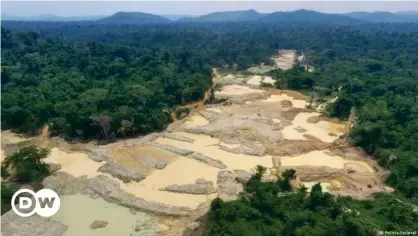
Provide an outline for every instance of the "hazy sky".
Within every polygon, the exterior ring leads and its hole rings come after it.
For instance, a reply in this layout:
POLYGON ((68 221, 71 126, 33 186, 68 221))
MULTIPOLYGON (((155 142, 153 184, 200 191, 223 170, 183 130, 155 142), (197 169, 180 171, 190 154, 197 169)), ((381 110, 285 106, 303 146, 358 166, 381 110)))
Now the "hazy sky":
POLYGON ((310 9, 322 12, 337 13, 355 11, 389 11, 393 12, 400 11, 418 11, 418 2, 409 1, 405 2, 397 1, 393 2, 383 1, 378 2, 368 1, 351 2, 343 1, 317 1, 319 2, 305 1, 257 2, 246 1, 224 2, 219 1, 213 2, 206 1, 182 2, 169 1, 147 2, 105 1, 32 1, 28 2, 18 1, 1 1, 2 14, 17 16, 31 16, 49 14, 61 16, 109 15, 119 11, 138 11, 156 14, 174 14, 197 15, 205 14, 216 11, 245 10, 250 9, 254 9, 260 12, 289 11, 303 8, 310 9))

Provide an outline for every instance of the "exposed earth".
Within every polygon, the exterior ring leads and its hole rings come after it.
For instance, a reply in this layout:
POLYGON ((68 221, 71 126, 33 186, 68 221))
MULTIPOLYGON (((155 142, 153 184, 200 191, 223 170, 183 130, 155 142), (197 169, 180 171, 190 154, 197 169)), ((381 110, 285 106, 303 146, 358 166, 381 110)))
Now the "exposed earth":
MULTIPOLYGON (((362 199, 371 197, 374 192, 392 191, 382 183, 387 173, 360 149, 349 145, 343 137, 348 128, 345 122, 327 118, 314 108, 307 109, 308 98, 296 91, 285 91, 261 87, 262 83, 274 84, 274 80, 270 77, 257 74, 247 77, 237 74, 222 74, 214 70, 214 84, 218 86, 214 97, 228 101, 221 104, 203 105, 204 101, 193 104, 191 113, 184 119, 175 121, 163 132, 101 146, 91 143, 68 143, 59 138, 48 139, 44 127, 41 137, 26 138, 7 131, 2 131, 2 157, 30 144, 46 147, 51 151, 45 162, 59 165, 60 169, 44 180, 43 185, 58 192, 61 198, 61 210, 50 219, 36 217, 20 218, 11 211, 2 216, 2 226, 4 235, 52 235, 188 235, 192 232, 198 234, 204 229, 204 218, 212 200, 218 196, 225 200, 234 200, 242 189, 242 183, 247 181, 257 164, 268 168, 267 181, 274 181, 281 172, 291 168, 295 169, 299 182, 293 183, 297 188, 302 184, 309 188, 320 181, 324 190, 336 195, 347 195, 362 199)), ((295 62, 294 50, 283 51, 275 58, 277 66, 288 70, 295 62)))

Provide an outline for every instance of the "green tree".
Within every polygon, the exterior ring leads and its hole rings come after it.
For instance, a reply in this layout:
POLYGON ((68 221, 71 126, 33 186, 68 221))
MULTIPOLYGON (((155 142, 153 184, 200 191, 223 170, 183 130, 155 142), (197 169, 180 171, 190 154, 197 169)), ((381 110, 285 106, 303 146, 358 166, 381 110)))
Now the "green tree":
POLYGON ((43 161, 47 156, 48 152, 47 150, 38 148, 34 146, 30 146, 22 148, 19 152, 14 153, 6 158, 3 164, 2 173, 3 176, 10 175, 15 177, 19 182, 24 183, 29 182, 40 181, 50 174, 48 167, 43 161))

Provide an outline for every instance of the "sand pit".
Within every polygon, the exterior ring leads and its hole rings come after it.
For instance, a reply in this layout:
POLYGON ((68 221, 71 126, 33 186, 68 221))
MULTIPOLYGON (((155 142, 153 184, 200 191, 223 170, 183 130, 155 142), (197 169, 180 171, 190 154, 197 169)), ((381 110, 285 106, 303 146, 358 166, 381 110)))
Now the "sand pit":
POLYGON ((330 188, 337 189, 343 188, 342 187, 342 185, 340 181, 336 180, 330 180, 330 184, 331 184, 330 188))
POLYGON ((53 148, 48 156, 45 160, 46 163, 51 163, 58 164, 62 167, 59 171, 65 172, 76 177, 79 177, 85 175, 90 178, 99 175, 104 174, 96 170, 105 163, 99 163, 89 159, 87 154, 79 152, 67 153, 57 148, 53 148))
POLYGON ((222 113, 224 112, 220 109, 222 108, 213 107, 211 108, 204 109, 207 111, 218 113, 222 113))
POLYGON ((256 66, 248 68, 247 71, 254 74, 262 74, 266 73, 275 69, 273 66, 259 65, 261 66, 256 66))
POLYGON ((156 190, 165 187, 169 185, 176 184, 180 185, 183 184, 193 184, 196 179, 202 178, 206 180, 212 181, 216 185, 216 177, 219 170, 218 168, 208 166, 205 164, 193 159, 185 157, 179 157, 179 159, 165 168, 160 170, 155 171, 144 180, 140 183, 144 186, 149 187, 156 190), (187 171, 178 171, 183 169, 187 167, 187 171))
POLYGON ((186 207, 193 209, 197 208, 199 204, 203 203, 216 197, 216 194, 204 195, 200 195, 177 193, 162 191, 158 189, 174 184, 193 184, 197 179, 202 178, 212 181, 216 185, 216 178, 218 170, 217 168, 211 167, 192 159, 185 157, 180 157, 179 159, 165 168, 160 170, 156 170, 145 179, 140 182, 131 182, 126 184, 119 180, 117 180, 123 190, 145 200, 159 203, 168 204, 173 206, 186 207))
POLYGON ((288 70, 292 68, 295 62, 296 58, 296 54, 295 50, 279 50, 278 56, 271 58, 274 60, 275 64, 276 67, 281 69, 284 70, 288 70))
POLYGON ((9 130, 4 130, 6 131, 1 131, 1 138, 2 144, 16 144, 22 142, 28 141, 32 139, 33 138, 28 138, 18 134, 14 133, 9 130))
POLYGON ((135 170, 145 175, 147 175, 153 171, 154 169, 141 160, 144 158, 151 158, 155 160, 159 160, 168 163, 170 163, 177 160, 178 156, 172 153, 156 147, 151 145, 141 144, 142 145, 128 146, 130 147, 122 146, 117 146, 110 149, 112 153, 112 159, 118 166, 126 168, 135 170))
MULTIPOLYGON (((202 195, 191 194, 177 193, 165 191, 161 191, 157 189, 153 189, 148 186, 144 186, 140 183, 132 182, 133 183, 124 184, 120 185, 123 190, 147 201, 150 201, 158 203, 167 204, 173 206, 190 208, 191 209, 195 209, 202 203, 212 200, 216 198, 216 194, 202 195)), ((189 182, 193 184, 193 181, 189 182)))
POLYGON ((247 82, 247 84, 251 85, 260 86, 263 79, 263 77, 258 75, 255 75, 251 77, 247 82))
POLYGON ((186 134, 182 132, 178 132, 179 135, 187 135, 196 140, 193 144, 178 141, 164 138, 158 138, 155 142, 162 144, 169 145, 178 148, 195 151, 200 153, 211 158, 219 160, 225 164, 229 169, 240 169, 244 170, 249 171, 253 170, 256 165, 260 165, 264 166, 268 168, 272 167, 272 163, 271 156, 266 155, 261 157, 241 154, 236 154, 222 150, 216 145, 219 143, 219 139, 213 138, 207 135, 186 134))
POLYGON ((263 80, 263 83, 272 84, 270 85, 275 85, 276 81, 276 80, 272 78, 274 77, 269 76, 265 76, 263 80))
POLYGON ((226 147, 230 149, 240 148, 241 146, 241 144, 230 144, 223 142, 222 142, 218 145, 226 147))
POLYGON ((258 116, 260 108, 256 105, 253 103, 247 104, 248 106, 236 105, 231 105, 223 108, 224 111, 229 115, 245 119, 256 119, 258 116))
POLYGON ((130 213, 128 208, 122 207, 115 204, 109 203, 100 198, 95 199, 82 195, 65 195, 60 197, 61 203, 60 209, 57 214, 51 217, 51 219, 62 223, 68 227, 64 235, 67 236, 79 235, 100 236, 130 235, 134 230, 136 224, 140 223, 144 223, 151 218, 144 213, 138 212, 135 215, 130 213), (107 226, 103 228, 91 229, 90 226, 95 220, 100 220, 108 222, 107 226))
POLYGON ((344 124, 338 124, 331 122, 322 120, 314 124, 312 123, 308 123, 307 120, 311 117, 318 116, 321 114, 314 112, 311 113, 304 112, 297 114, 292 122, 292 124, 284 128, 282 132, 284 139, 293 140, 308 140, 303 134, 307 134, 317 138, 324 142, 332 142, 337 139, 341 134, 342 136, 345 126, 344 124), (306 133, 300 133, 295 130, 298 126, 306 130, 306 133))
POLYGON ((217 91, 215 92, 215 96, 221 98, 235 97, 240 96, 251 95, 255 94, 260 95, 264 92, 263 91, 258 89, 253 89, 246 86, 238 85, 226 85, 228 86, 224 86, 221 91, 217 91))
POLYGON ((204 118, 204 117, 197 113, 196 113, 189 117, 188 119, 183 125, 185 126, 183 127, 189 128, 203 126, 209 124, 208 120, 204 118))
POLYGON ((265 76, 253 75, 247 82, 247 84, 251 85, 258 86, 262 85, 262 83, 266 83, 269 84, 274 85, 276 81, 271 77, 269 76, 265 76))
POLYGON ((344 167, 351 170, 351 171, 362 172, 368 172, 370 167, 370 166, 367 165, 367 163, 363 163, 362 162, 358 163, 346 163, 344 167))
POLYGON ((223 77, 223 79, 235 79, 235 76, 231 74, 226 75, 228 76, 223 77))
MULTIPOLYGON (((85 175, 89 178, 100 175, 104 175, 118 182, 123 190, 145 200, 177 206, 182 206, 194 209, 201 203, 207 201, 210 196, 201 196, 189 194, 181 194, 162 191, 158 191, 158 188, 173 184, 181 184, 192 183, 199 178, 204 178, 212 181, 216 184, 216 177, 218 169, 207 166, 191 159, 184 158, 178 161, 179 157, 171 153, 155 148, 153 150, 147 147, 151 151, 147 153, 145 149, 140 147, 137 149, 139 156, 151 156, 156 159, 178 160, 171 164, 164 169, 160 170, 149 170, 146 174, 153 173, 144 180, 140 182, 136 182, 126 183, 105 173, 97 172, 97 169, 105 162, 99 163, 89 159, 85 153, 73 153, 69 154, 62 151, 57 148, 53 148, 50 154, 46 160, 47 163, 56 163, 62 166, 61 171, 68 173, 76 177, 85 175), (163 154, 167 152, 166 156, 159 156, 154 154, 163 154), (179 171, 186 167, 188 171, 179 171)), ((118 165, 135 170, 142 163, 132 160, 132 153, 128 152, 126 156, 123 155, 123 151, 117 150, 119 157, 114 157, 118 165), (127 158, 124 160, 119 158, 127 158)), ((139 167, 145 168, 143 165, 139 167)), ((136 151, 134 149, 129 151, 136 151)))
POLYGON ((269 103, 273 102, 277 102, 286 101, 286 100, 291 102, 293 107, 296 108, 305 108, 307 104, 306 100, 296 99, 289 95, 285 93, 281 93, 283 94, 277 95, 273 94, 268 98, 264 100, 261 100, 261 102, 269 103))
MULTIPOLYGON (((194 209, 201 203, 207 201, 210 196, 203 196, 188 194, 181 194, 162 191, 158 191, 158 188, 173 184, 181 184, 192 183, 199 178, 204 178, 212 181, 216 184, 216 178, 218 169, 207 166, 191 159, 185 158, 177 160, 170 164, 164 169, 160 170, 156 170, 144 180, 140 182, 125 183, 122 181, 109 175, 96 171, 104 163, 99 163, 89 159, 85 153, 74 153, 68 154, 55 147, 46 160, 47 163, 54 163, 62 165, 61 171, 68 173, 76 177, 85 175, 89 178, 100 175, 104 175, 118 182, 123 190, 145 200, 177 206, 182 206, 194 209), (188 171, 179 171, 186 167, 188 171)), ((140 152, 140 154, 146 156, 151 155, 154 159, 159 157, 151 154, 159 153, 155 149, 149 153, 145 152, 140 152)), ((116 158, 118 164, 124 163, 129 165, 129 160, 121 161, 116 158)), ((168 156, 173 155, 169 159, 176 155, 169 153, 168 156)), ((135 165, 129 167, 135 169, 135 165)), ((166 152, 162 150, 160 154, 166 152)), ((122 158, 122 153, 118 153, 122 158)), ((130 154, 128 153, 128 159, 130 154)))
POLYGON ((339 156, 331 156, 327 154, 328 150, 315 150, 307 153, 292 157, 288 156, 284 156, 280 158, 282 166, 315 166, 319 167, 321 166, 325 166, 336 169, 342 169, 346 167, 346 164, 355 164, 359 165, 365 168, 359 168, 356 170, 373 173, 374 171, 366 162, 349 160, 343 158, 339 156))
MULTIPOLYGON (((318 181, 314 181, 310 182, 302 182, 303 185, 307 188, 307 192, 311 192, 312 187, 316 184, 318 183, 318 181)), ((331 185, 330 183, 326 182, 319 182, 321 186, 322 188, 322 192, 329 192, 329 188, 331 185)))

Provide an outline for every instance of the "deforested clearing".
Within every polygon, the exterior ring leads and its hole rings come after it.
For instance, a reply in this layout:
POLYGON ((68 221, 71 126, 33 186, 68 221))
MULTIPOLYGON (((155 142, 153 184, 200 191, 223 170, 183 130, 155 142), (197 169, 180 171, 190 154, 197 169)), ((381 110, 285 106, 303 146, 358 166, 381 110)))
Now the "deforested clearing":
POLYGON ((195 113, 189 118, 187 119, 189 120, 184 123, 184 126, 189 128, 194 127, 203 126, 208 124, 209 123, 204 117, 197 113, 195 113))
POLYGON ((279 50, 278 55, 275 57, 273 57, 274 62, 276 67, 281 69, 283 70, 287 70, 292 68, 295 62, 296 58, 296 51, 294 50, 279 50))
POLYGON ((342 135, 345 128, 345 124, 338 124, 331 122, 322 120, 314 124, 307 122, 310 117, 320 116, 320 113, 313 112, 309 113, 303 112, 298 114, 297 114, 292 123, 292 124, 286 127, 282 131, 283 135, 285 139, 294 140, 306 140, 303 134, 308 134, 314 136, 318 138, 324 142, 332 142, 338 138, 338 136, 342 135), (298 127, 301 127, 306 130, 306 133, 301 133, 294 130, 298 127), (329 135, 333 133, 335 135, 329 135))
POLYGON ((260 157, 248 155, 231 153, 220 149, 219 146, 213 145, 219 143, 219 139, 214 139, 209 136, 205 135, 193 135, 196 141, 192 144, 170 139, 160 138, 155 141, 158 143, 164 144, 179 148, 190 150, 201 153, 214 159, 222 161, 226 165, 228 166, 228 169, 240 169, 244 170, 249 171, 253 170, 256 165, 260 165, 268 167, 272 167, 271 156, 266 156, 260 157))
POLYGON ((261 83, 263 79, 263 77, 258 75, 254 75, 256 76, 252 76, 247 82, 247 84, 252 85, 259 86, 261 83))
POLYGON ((262 94, 263 92, 262 90, 249 88, 250 87, 239 85, 227 85, 222 88, 221 91, 216 91, 216 96, 221 97, 230 97, 247 95, 258 94, 262 94))
POLYGON ((261 100, 261 102, 274 102, 289 101, 292 103, 292 107, 297 108, 305 108, 307 104, 306 100, 299 99, 295 99, 295 98, 285 93, 278 95, 273 94, 268 98, 264 100, 261 100))
POLYGON ((331 168, 340 169, 344 168, 346 164, 358 164, 364 167, 363 171, 370 172, 375 172, 367 163, 360 161, 354 161, 345 159, 339 156, 331 156, 325 152, 328 151, 324 150, 319 151, 315 150, 304 154, 292 157, 281 157, 281 162, 282 166, 314 166, 318 167, 322 166, 326 166, 331 168))
POLYGON ((88 158, 88 154, 80 152, 74 152, 68 153, 63 151, 58 148, 53 148, 48 156, 45 160, 46 163, 50 163, 59 164, 61 167, 60 171, 65 172, 76 177, 85 176, 89 177, 93 177, 102 174, 96 170, 100 167, 105 163, 96 162, 88 158))
POLYGON ((14 133, 9 130, 3 130, 5 131, 1 131, 1 142, 5 144, 16 144, 22 142, 28 141, 32 138, 23 137, 25 136, 19 135, 14 133))

